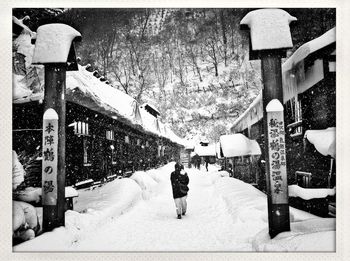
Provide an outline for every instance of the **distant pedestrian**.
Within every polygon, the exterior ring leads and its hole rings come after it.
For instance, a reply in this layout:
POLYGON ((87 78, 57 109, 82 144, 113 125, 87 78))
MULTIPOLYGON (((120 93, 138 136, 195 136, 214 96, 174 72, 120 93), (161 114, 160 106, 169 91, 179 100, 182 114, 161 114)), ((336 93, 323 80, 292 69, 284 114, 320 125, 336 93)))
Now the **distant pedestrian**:
POLYGON ((197 166, 198 170, 200 170, 201 160, 201 159, 198 155, 197 162, 197 166))
POLYGON ((173 196, 175 203, 177 215, 177 218, 180 219, 183 217, 181 216, 186 214, 187 206, 186 198, 187 198, 189 179, 187 174, 184 170, 184 166, 176 162, 175 167, 175 171, 171 173, 171 178, 170 176, 172 186, 173 196))
POLYGON ((208 171, 209 157, 206 157, 205 160, 205 164, 206 170, 208 173, 208 171))
POLYGON ((193 162, 194 162, 195 168, 200 169, 200 164, 201 160, 200 156, 197 155, 199 154, 195 154, 192 158, 193 162))

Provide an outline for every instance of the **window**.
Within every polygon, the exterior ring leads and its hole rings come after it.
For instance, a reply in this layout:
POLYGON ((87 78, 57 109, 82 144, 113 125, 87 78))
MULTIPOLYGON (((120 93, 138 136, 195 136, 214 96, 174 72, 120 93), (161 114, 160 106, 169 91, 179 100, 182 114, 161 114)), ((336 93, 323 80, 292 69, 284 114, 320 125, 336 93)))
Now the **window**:
POLYGON ((293 98, 292 98, 288 104, 290 106, 291 116, 292 122, 294 119, 294 122, 293 122, 287 126, 289 132, 291 137, 295 137, 303 135, 302 134, 303 129, 302 128, 302 107, 301 102, 298 98, 298 96, 297 96, 293 98))
POLYGON ((115 140, 114 136, 115 138, 114 131, 112 130, 107 130, 106 133, 106 139, 109 140, 113 140, 111 141, 115 140))
POLYGON ((329 72, 336 72, 336 62, 334 61, 329 61, 328 68, 329 66, 329 72))
POLYGON ((84 166, 90 166, 91 164, 91 142, 88 137, 83 137, 83 162, 84 166))
POLYGON ((71 124, 67 126, 72 127, 74 127, 74 134, 79 135, 79 136, 82 135, 88 136, 89 134, 89 124, 85 122, 77 121, 79 122, 74 122, 71 124))
POLYGON ((161 157, 162 146, 160 145, 158 145, 158 149, 157 153, 158 157, 161 157))
POLYGON ((311 183, 311 179, 312 175, 310 172, 296 171, 295 174, 296 182, 298 186, 306 188, 310 187, 311 183))
POLYGON ((117 164, 118 156, 118 147, 116 144, 116 148, 112 143, 110 146, 111 153, 112 163, 113 165, 117 164))
POLYGON ((140 146, 141 144, 141 139, 137 139, 137 146, 140 146))
POLYGON ((129 144, 130 142, 129 136, 126 135, 125 138, 125 143, 129 144))

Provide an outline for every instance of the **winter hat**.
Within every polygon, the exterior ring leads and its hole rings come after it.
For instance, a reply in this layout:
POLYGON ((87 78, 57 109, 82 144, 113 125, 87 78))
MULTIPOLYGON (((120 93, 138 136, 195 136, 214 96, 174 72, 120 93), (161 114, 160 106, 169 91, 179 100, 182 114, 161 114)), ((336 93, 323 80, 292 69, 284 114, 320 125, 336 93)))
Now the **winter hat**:
POLYGON ((175 171, 177 170, 181 170, 180 169, 181 164, 177 163, 175 165, 175 171))
POLYGON ((184 166, 182 164, 178 163, 176 163, 175 166, 175 170, 181 171, 180 170, 184 169, 184 166))

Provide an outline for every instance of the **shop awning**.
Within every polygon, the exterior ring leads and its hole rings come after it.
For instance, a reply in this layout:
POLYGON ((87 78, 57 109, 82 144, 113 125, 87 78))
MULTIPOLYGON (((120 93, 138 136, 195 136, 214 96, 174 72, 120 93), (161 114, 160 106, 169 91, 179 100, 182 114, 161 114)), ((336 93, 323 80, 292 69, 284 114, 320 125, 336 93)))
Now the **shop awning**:
POLYGON ((334 127, 330 127, 330 128, 319 130, 307 130, 305 133, 304 138, 308 140, 310 143, 314 145, 316 150, 325 156, 330 156, 334 158, 336 158, 336 128, 334 127))
POLYGON ((259 145, 255 140, 251 140, 242 134, 238 133, 239 134, 224 135, 220 137, 220 143, 224 157, 234 157, 250 155, 259 155, 261 154, 261 150, 259 145))

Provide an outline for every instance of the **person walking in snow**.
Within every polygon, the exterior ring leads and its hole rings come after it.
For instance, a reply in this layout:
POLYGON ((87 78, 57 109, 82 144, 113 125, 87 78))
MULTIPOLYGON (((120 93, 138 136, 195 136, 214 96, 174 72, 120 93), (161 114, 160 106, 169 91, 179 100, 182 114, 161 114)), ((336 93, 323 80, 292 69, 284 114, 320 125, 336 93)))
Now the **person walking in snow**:
POLYGON ((170 176, 173 193, 173 196, 175 203, 177 215, 177 218, 180 219, 182 218, 182 215, 185 215, 187 208, 187 203, 186 201, 187 195, 189 188, 188 189, 189 179, 187 174, 184 170, 184 166, 182 164, 176 163, 175 166, 175 171, 171 173, 171 178, 170 176))
POLYGON ((208 173, 208 171, 209 157, 205 157, 205 164, 206 170, 208 173))

